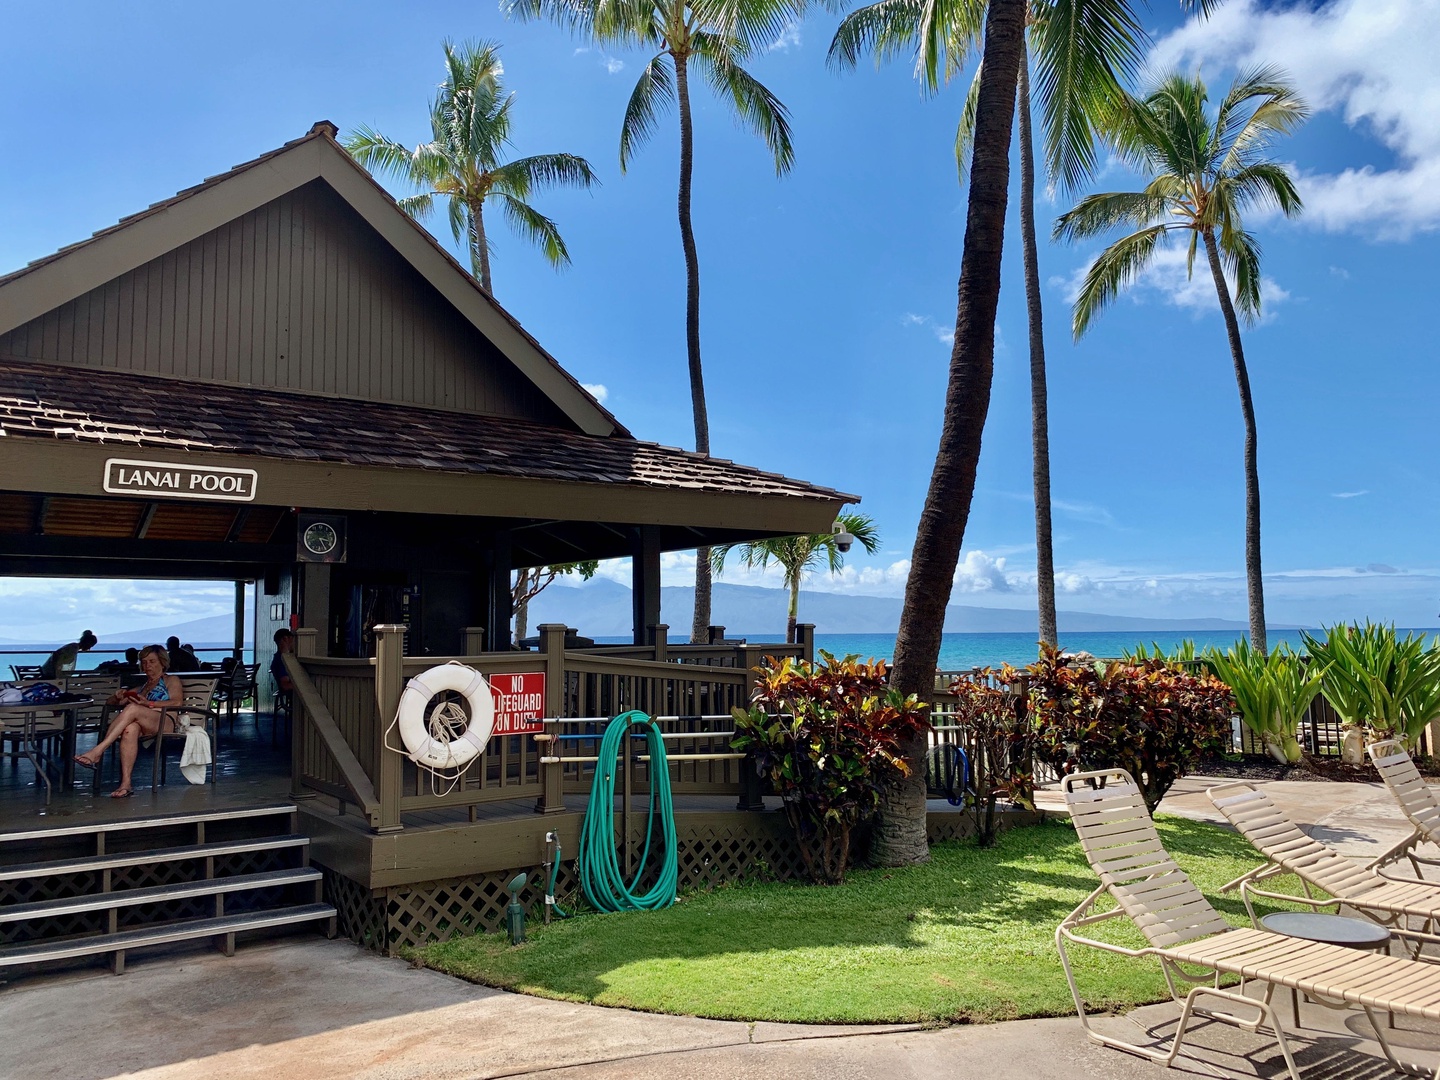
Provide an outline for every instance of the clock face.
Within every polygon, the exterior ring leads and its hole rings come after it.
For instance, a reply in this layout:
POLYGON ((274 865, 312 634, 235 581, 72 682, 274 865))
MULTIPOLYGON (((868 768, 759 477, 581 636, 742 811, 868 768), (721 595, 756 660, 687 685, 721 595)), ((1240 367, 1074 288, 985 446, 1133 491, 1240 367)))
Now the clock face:
POLYGON ((307 527, 303 535, 303 542, 306 549, 317 555, 326 555, 334 550, 338 542, 338 536, 335 529, 329 523, 317 522, 307 527))

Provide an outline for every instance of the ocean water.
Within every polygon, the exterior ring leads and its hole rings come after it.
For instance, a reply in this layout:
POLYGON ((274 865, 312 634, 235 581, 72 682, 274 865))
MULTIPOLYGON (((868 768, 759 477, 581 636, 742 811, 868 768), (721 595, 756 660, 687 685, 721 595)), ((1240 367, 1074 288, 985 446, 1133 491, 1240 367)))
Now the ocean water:
MULTIPOLYGON (((36 644, 0 645, 0 681, 12 679, 11 665, 33 666, 42 664, 60 643, 52 645, 36 644)), ((120 643, 106 642, 79 656, 76 668, 81 671, 92 670, 100 663, 114 659, 123 660, 126 647, 144 648, 153 641, 120 643)), ((234 646, 215 642, 194 643, 200 660, 218 664, 221 658, 232 653, 234 646)), ((253 662, 253 644, 246 643, 245 662, 253 662)))
MULTIPOLYGON (((1038 654, 1037 636, 1029 633, 947 633, 943 635, 938 667, 943 670, 962 670, 1008 663, 1017 667, 1036 661, 1038 654)), ((1144 633, 1126 632, 1085 632, 1060 635, 1060 646, 1069 651, 1084 651, 1100 658, 1115 658, 1143 643, 1149 649, 1154 642, 1168 652, 1185 640, 1192 640, 1198 649, 1213 647, 1223 650, 1234 644, 1238 635, 1229 631, 1179 631, 1144 633)), ((863 658, 893 659, 896 637, 892 634, 816 634, 816 647, 836 655, 858 654, 863 658)), ((1275 630, 1268 634, 1271 649, 1283 641, 1298 651, 1303 647, 1300 632, 1275 630)), ((1437 631, 1421 629, 1421 633, 1432 634, 1437 631)))

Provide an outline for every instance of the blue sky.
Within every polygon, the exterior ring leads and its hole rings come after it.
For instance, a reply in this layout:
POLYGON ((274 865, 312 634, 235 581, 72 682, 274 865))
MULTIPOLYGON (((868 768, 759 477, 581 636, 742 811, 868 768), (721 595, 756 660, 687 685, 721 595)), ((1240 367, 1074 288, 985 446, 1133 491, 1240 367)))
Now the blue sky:
MULTIPOLYGON (((391 3, 65 4, 6 7, 0 61, 8 76, 0 123, 9 151, 0 167, 0 271, 9 270, 331 119, 344 130, 367 123, 408 144, 422 139, 443 37, 498 39, 515 99, 516 154, 566 150, 587 156, 604 181, 592 194, 556 191, 533 200, 560 225, 576 264, 559 275, 503 228, 495 233, 495 295, 582 381, 604 388, 607 403, 639 436, 685 447, 692 443, 683 347, 683 274, 674 214, 677 138, 672 113, 624 175, 617 166, 618 121, 646 56, 592 49, 551 25, 509 23, 489 4, 433 3, 399 12, 391 3)), ((1227 84, 1237 64, 1268 62, 1287 68, 1317 115, 1276 153, 1296 167, 1308 212, 1300 222, 1256 221, 1265 252, 1267 316, 1245 335, 1258 415, 1268 613, 1272 621, 1315 623, 1366 616, 1432 626, 1440 609, 1435 418, 1439 370, 1430 315, 1440 258, 1439 6, 1375 0, 1297 6, 1231 1, 1206 24, 1187 24, 1166 0, 1148 12, 1157 65, 1199 66, 1213 86, 1227 84)), ((791 29, 751 68, 792 110, 796 168, 777 180, 764 148, 705 91, 697 95, 695 221, 702 271, 702 329, 715 454, 859 493, 884 532, 884 551, 810 587, 899 595, 936 444, 954 314, 964 203, 951 148, 967 74, 934 99, 922 98, 906 63, 837 74, 823 60, 837 17, 820 14, 791 29)), ((1072 345, 1067 297, 1095 248, 1041 247, 1050 378, 1057 570, 1062 608, 1140 615, 1243 617, 1241 428, 1236 389, 1211 286, 1171 258, 1072 345)), ((955 602, 1020 608, 1034 602, 1028 375, 1017 231, 1010 232, 999 318, 996 384, 955 602)), ((0 582, 14 618, 38 605, 36 586, 0 582)), ((1127 186, 1132 178, 1109 166, 1095 188, 1127 186)), ((686 557, 667 559, 669 584, 686 581, 686 557)), ((1045 224, 1070 203, 1060 196, 1038 208, 1045 224)))

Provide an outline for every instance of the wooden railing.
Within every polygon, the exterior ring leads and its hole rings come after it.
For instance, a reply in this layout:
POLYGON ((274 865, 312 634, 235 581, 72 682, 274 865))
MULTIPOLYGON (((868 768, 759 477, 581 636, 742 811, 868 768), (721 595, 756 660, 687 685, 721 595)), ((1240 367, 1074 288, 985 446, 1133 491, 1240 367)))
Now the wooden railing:
MULTIPOLYGON (((809 656, 813 647, 813 628, 805 626, 798 645, 738 643, 669 647, 663 627, 657 627, 653 646, 566 650, 566 627, 543 625, 539 652, 480 653, 453 657, 404 657, 404 626, 375 627, 376 655, 371 659, 338 659, 315 656, 315 631, 301 630, 293 660, 296 708, 292 750, 294 795, 301 798, 321 794, 361 809, 373 831, 401 829, 405 813, 468 807, 472 821, 479 806, 499 800, 534 799, 537 812, 565 810, 565 796, 588 793, 594 763, 568 759, 593 756, 598 741, 553 738, 556 734, 599 734, 604 720, 635 708, 664 719, 672 789, 683 794, 733 794, 752 807, 758 800, 743 762, 729 749, 730 710, 749 701, 754 669, 768 655, 809 656), (424 670, 453 660, 474 668, 487 677, 540 671, 545 673, 545 716, 553 720, 593 718, 592 723, 566 726, 548 722, 541 738, 531 734, 492 736, 479 760, 450 782, 416 766, 401 752, 398 733, 390 729, 406 681, 424 670)), ((635 762, 627 783, 649 784, 648 763, 635 762)))

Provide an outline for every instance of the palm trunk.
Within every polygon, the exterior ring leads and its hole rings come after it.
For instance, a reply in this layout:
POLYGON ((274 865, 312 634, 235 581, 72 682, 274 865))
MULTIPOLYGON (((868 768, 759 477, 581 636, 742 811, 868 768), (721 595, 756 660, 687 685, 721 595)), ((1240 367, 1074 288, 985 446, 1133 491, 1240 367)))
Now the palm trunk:
POLYGON ((1032 450, 1037 556, 1037 593, 1040 640, 1054 646, 1058 639, 1053 558, 1048 431, 1048 399, 1043 334, 1043 320, 1034 211, 1035 176, 1028 66, 1028 59, 1022 54, 1018 75, 1018 96, 1021 186, 1021 225, 1029 339, 1032 407, 1032 450))
POLYGON ((477 200, 469 204, 470 218, 470 234, 472 266, 477 270, 481 286, 486 294, 493 297, 489 254, 483 219, 483 202, 477 200))
POLYGON ((1260 501, 1257 456, 1257 431, 1251 389, 1236 315, 1224 276, 1217 243, 1212 231, 1206 229, 1202 234, 1225 323, 1239 391, 1245 428, 1245 448, 1244 457, 1246 506, 1245 553, 1250 643, 1263 653, 1268 651, 1264 609, 1260 532, 1260 501))
MULTIPOLYGON (((968 518, 993 379, 994 337, 1009 180, 1009 157, 1026 7, 1025 0, 990 0, 986 19, 962 262, 958 290, 956 330, 939 448, 916 538, 898 633, 891 685, 902 693, 932 698, 944 617, 968 518)), ((924 770, 926 737, 923 733, 904 745, 910 776, 883 791, 874 854, 883 865, 899 865, 928 860, 924 770)))
MULTIPOLYGON (((693 164, 693 130, 688 81, 687 57, 675 54, 676 84, 680 123, 680 169, 678 195, 678 217, 686 268, 686 337, 696 452, 709 455, 710 445, 700 346, 700 291, 698 257, 694 237, 691 214, 691 195, 693 164)), ((711 584, 710 548, 706 547, 697 550, 694 604, 691 641, 698 643, 706 640, 711 619, 711 584)))
POLYGON ((786 644, 794 644, 797 639, 798 609, 798 602, 800 587, 800 582, 798 576, 789 583, 789 600, 787 618, 786 644))
POLYGON ((528 626, 528 607, 532 573, 538 578, 540 570, 537 568, 533 570, 525 569, 517 571, 517 582, 514 590, 513 613, 515 630, 514 641, 517 643, 525 637, 528 626))

